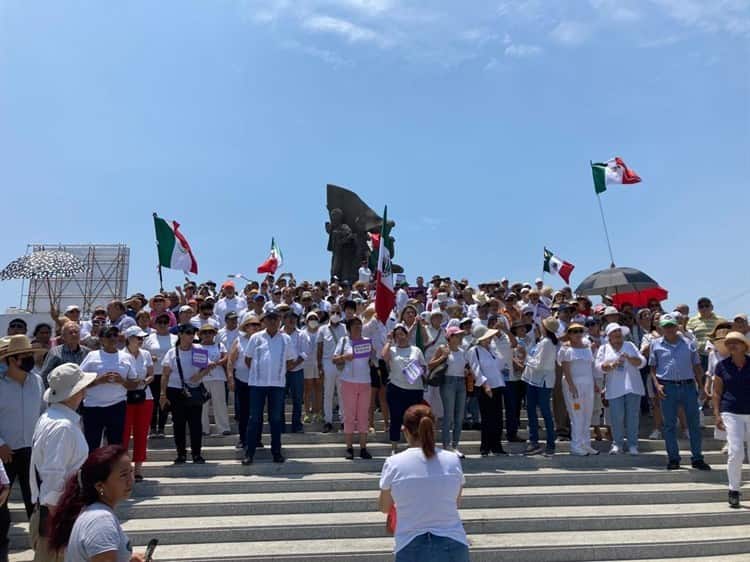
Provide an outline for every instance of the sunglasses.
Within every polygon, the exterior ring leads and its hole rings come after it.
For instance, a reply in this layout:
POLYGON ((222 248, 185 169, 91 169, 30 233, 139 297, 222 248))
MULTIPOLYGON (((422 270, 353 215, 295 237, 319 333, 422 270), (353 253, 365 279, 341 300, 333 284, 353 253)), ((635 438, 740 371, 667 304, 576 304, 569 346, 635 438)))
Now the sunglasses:
POLYGON ((584 330, 580 329, 572 329, 567 332, 570 334, 583 334, 584 332, 584 330))
POLYGON ((182 330, 181 335, 187 335, 194 336, 196 332, 194 331, 183 331, 182 330))
POLYGON ((704 303, 697 306, 699 307, 697 308, 702 309, 711 308, 712 304, 710 303, 704 303))

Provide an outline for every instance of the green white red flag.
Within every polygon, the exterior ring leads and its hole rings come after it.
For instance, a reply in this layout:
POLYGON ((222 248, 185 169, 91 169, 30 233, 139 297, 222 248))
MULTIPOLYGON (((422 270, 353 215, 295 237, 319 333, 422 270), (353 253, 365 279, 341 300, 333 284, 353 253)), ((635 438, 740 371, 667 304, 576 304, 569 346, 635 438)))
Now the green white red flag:
POLYGON ((186 273, 198 274, 198 268, 197 262, 191 250, 189 243, 179 230, 180 225, 175 221, 169 222, 164 219, 159 217, 154 213, 153 217, 154 219, 159 261, 161 267, 181 270, 186 273))
POLYGON ((280 268, 283 264, 283 255, 279 247, 276 243, 274 238, 272 237, 270 255, 257 269, 257 273, 266 273, 275 274, 278 268, 280 268))
POLYGON ((391 258, 391 254, 385 242, 389 239, 390 229, 387 218, 387 205, 384 210, 381 232, 379 238, 378 258, 376 274, 376 291, 375 306, 378 319, 385 325, 395 305, 395 294, 391 258))
POLYGON ((629 168, 620 157, 614 157, 606 162, 600 163, 592 163, 591 165, 595 189, 596 194, 604 193, 609 185, 618 184, 633 184, 641 182, 641 179, 636 172, 629 168))
POLYGON ((548 273, 553 273, 559 275, 568 285, 571 272, 572 272, 575 266, 572 264, 557 257, 549 250, 545 246, 544 251, 544 259, 543 270, 548 273))

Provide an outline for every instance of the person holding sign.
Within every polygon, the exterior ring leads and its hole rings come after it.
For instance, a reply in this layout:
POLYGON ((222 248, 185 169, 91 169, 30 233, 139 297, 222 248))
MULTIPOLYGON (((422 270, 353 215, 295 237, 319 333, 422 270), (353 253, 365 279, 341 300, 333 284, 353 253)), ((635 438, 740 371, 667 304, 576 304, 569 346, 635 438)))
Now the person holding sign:
POLYGON ((355 432, 359 433, 360 455, 361 459, 371 459, 372 455, 367 451, 366 444, 368 429, 368 419, 371 389, 370 382, 370 366, 374 357, 372 340, 362 337, 362 322, 360 318, 354 317, 346 322, 348 334, 340 340, 334 352, 333 361, 335 365, 343 361, 344 367, 341 376, 342 397, 344 404, 344 429, 346 448, 346 457, 349 461, 354 459, 353 436, 355 432))
POLYGON ((401 424, 404 414, 409 407, 422 402, 424 387, 422 378, 427 371, 427 365, 422 352, 418 347, 409 343, 410 331, 406 324, 398 323, 393 329, 387 340, 382 352, 382 357, 389 367, 390 376, 386 392, 387 401, 390 414, 389 435, 392 447, 392 455, 397 453, 398 443, 401 438, 401 424))

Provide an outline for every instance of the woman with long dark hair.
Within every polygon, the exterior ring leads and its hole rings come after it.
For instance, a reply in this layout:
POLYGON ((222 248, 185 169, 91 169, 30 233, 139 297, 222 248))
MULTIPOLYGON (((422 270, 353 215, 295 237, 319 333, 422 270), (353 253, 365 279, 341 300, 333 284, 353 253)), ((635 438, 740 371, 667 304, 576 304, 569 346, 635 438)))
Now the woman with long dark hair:
POLYGON ((66 549, 65 562, 143 562, 145 558, 139 554, 133 554, 131 545, 114 511, 118 504, 129 497, 133 488, 133 472, 130 459, 125 449, 117 444, 93 450, 79 471, 68 478, 60 501, 50 519, 49 546, 57 552, 66 549))
POLYGON ((455 454, 435 447, 435 419, 429 407, 419 404, 408 408, 403 417, 403 430, 409 445, 409 449, 386 460, 381 473, 379 507, 383 513, 389 513, 395 504, 397 512, 395 534, 395 562, 414 562, 426 560, 433 562, 469 562, 468 540, 458 512, 458 506, 465 481, 460 460, 455 454))

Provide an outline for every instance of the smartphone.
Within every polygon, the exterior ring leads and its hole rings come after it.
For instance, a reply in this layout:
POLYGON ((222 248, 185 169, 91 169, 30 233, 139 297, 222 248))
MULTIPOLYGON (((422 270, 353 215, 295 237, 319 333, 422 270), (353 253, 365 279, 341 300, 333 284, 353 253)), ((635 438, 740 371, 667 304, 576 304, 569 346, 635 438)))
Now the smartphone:
POLYGON ((154 538, 148 543, 145 555, 145 562, 152 562, 154 552, 158 544, 158 539, 154 538))

